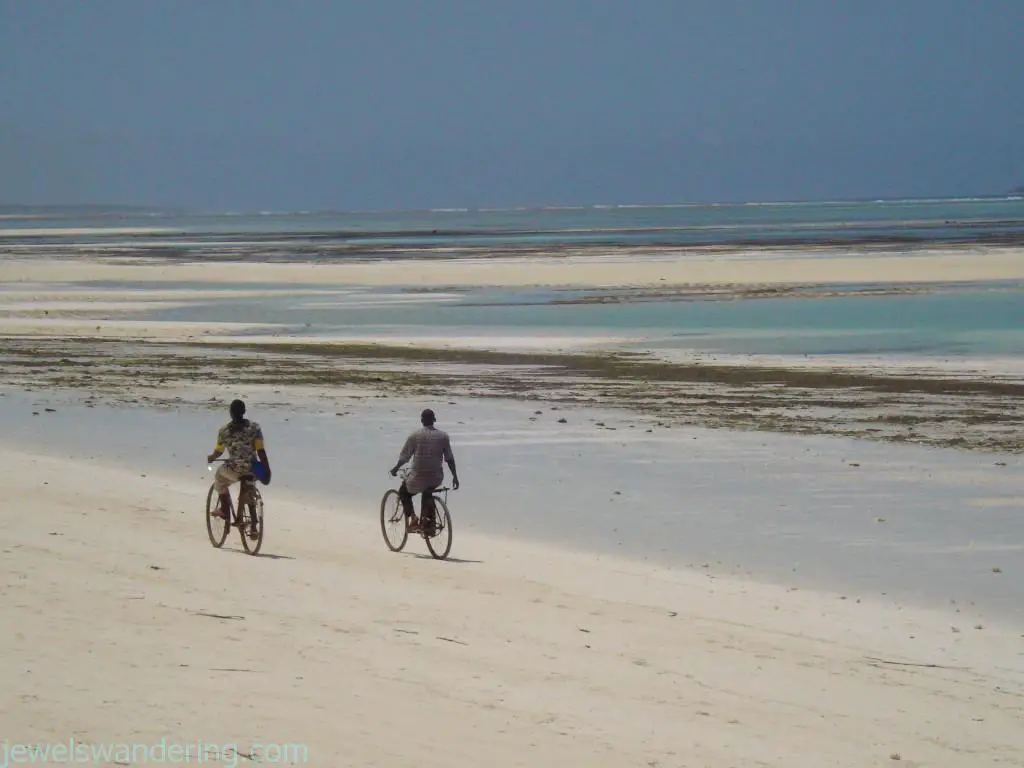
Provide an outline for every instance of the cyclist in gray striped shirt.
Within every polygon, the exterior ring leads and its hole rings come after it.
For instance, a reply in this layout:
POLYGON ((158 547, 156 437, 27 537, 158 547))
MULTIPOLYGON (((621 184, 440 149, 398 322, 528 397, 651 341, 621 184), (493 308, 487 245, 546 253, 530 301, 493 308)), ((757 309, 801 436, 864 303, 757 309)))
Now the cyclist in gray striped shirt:
POLYGON ((410 530, 418 530, 420 522, 416 519, 412 496, 416 493, 423 494, 421 498, 421 517, 423 512, 423 502, 426 498, 426 492, 431 491, 443 483, 444 475, 442 460, 448 465, 452 475, 452 489, 456 490, 460 487, 449 435, 435 427, 436 418, 432 409, 425 409, 421 414, 422 428, 411 433, 406 440, 396 464, 389 472, 394 477, 400 468, 412 458, 412 470, 399 489, 399 494, 410 530))

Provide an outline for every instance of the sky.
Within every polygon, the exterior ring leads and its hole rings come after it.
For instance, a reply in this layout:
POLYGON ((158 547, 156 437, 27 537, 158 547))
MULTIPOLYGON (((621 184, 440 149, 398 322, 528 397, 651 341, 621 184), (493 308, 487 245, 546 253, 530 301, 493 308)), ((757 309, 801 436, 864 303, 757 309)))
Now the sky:
POLYGON ((180 206, 215 211, 294 210, 361 210, 938 196, 1003 193, 1024 183, 1024 0, 204 0, 91 0, 81 3, 0 0, 0 203, 180 206))

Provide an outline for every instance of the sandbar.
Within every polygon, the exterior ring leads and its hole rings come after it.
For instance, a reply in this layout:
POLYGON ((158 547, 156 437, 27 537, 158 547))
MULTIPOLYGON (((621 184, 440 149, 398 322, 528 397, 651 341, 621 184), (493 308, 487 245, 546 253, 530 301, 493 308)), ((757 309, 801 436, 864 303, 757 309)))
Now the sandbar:
POLYGON ((19 259, 8 257, 0 261, 0 283, 109 281, 114 282, 199 282, 212 284, 337 285, 446 287, 493 286, 657 287, 685 285, 764 285, 799 284, 964 282, 1024 279, 1024 250, 1017 248, 978 251, 923 251, 912 255, 876 254, 814 258, 760 252, 719 257, 682 251, 673 255, 660 254, 658 258, 542 257, 495 259, 395 259, 384 261, 337 263, 284 263, 213 261, 202 263, 184 261, 76 259, 19 259))

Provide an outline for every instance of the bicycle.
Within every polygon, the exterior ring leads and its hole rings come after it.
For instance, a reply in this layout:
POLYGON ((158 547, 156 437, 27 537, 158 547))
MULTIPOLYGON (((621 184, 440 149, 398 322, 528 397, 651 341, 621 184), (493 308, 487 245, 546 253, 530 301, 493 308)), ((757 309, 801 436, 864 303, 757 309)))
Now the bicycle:
MULTIPOLYGON (((450 513, 447 504, 447 494, 450 488, 445 485, 427 491, 421 509, 421 521, 418 533, 422 536, 431 555, 436 559, 446 559, 452 544, 452 526, 450 513)), ((404 548, 409 534, 408 521, 396 488, 387 490, 382 499, 380 511, 382 534, 386 544, 391 551, 398 552, 404 548)), ((403 483, 410 473, 407 467, 400 474, 400 479, 403 483)))
MULTIPOLYGON (((237 501, 233 509, 223 518, 214 514, 222 504, 213 482, 208 491, 206 505, 206 525, 211 544, 218 549, 222 547, 233 525, 238 528, 243 547, 249 555, 256 555, 260 551, 264 537, 264 503, 255 478, 251 473, 240 477, 237 501), (256 535, 250 537, 249 532, 254 520, 256 535)), ((226 461, 226 459, 217 459, 214 461, 226 461)), ((214 471, 211 465, 208 470, 214 471)))

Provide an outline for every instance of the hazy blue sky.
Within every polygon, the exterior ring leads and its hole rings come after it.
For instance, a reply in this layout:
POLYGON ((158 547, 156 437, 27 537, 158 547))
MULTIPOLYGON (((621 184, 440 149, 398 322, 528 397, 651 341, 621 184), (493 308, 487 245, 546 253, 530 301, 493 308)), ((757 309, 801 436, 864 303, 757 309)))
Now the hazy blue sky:
POLYGON ((466 0, 462 2, 377 0, 89 1, 0 0, 0 202, 170 204, 221 210, 363 209, 728 200, 762 200, 998 193, 1024 183, 1024 0, 466 0))

